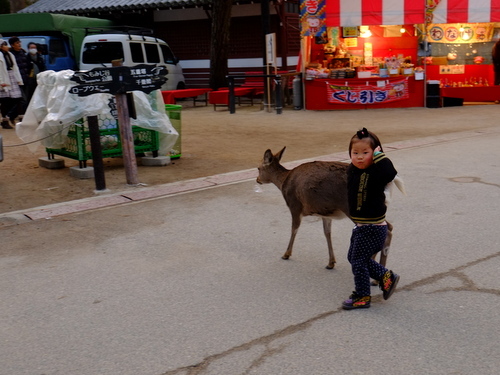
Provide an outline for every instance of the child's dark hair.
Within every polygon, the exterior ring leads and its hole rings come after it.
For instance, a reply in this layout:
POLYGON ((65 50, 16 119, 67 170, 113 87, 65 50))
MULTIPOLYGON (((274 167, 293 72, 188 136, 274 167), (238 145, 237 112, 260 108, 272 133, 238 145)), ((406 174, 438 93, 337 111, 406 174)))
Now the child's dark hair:
POLYGON ((383 153, 382 145, 379 139, 374 133, 370 132, 365 128, 361 130, 357 131, 357 132, 351 139, 349 146, 349 155, 351 155, 352 146, 355 141, 360 140, 366 138, 370 141, 370 145, 373 150, 374 150, 378 147, 380 147, 380 149, 383 153))

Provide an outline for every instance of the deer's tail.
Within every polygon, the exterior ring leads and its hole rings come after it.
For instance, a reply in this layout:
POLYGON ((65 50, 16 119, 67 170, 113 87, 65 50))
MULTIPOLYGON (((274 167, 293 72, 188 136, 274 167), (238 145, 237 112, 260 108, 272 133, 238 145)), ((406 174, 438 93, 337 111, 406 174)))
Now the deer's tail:
POLYGON ((396 176, 393 181, 399 190, 405 195, 406 195, 406 192, 404 182, 402 178, 397 175, 396 176))

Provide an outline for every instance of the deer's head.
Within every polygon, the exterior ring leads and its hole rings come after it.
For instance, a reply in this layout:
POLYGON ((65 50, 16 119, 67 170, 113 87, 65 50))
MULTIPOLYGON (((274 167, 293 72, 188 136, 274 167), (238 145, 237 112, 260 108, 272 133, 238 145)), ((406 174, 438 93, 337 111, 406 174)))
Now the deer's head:
POLYGON ((272 151, 269 149, 266 150, 262 161, 258 168, 259 173, 256 182, 260 184, 270 183, 275 181, 277 173, 284 168, 280 165, 280 161, 285 150, 286 146, 282 150, 277 153, 273 155, 272 151))

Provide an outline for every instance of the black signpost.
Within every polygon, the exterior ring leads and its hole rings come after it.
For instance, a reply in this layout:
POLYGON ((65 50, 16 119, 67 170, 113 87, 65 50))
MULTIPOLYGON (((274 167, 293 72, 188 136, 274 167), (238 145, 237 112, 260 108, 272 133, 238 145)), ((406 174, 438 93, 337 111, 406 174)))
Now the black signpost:
MULTIPOLYGON (((144 64, 128 67, 121 66, 121 60, 112 62, 112 67, 97 68, 84 72, 77 72, 69 79, 79 84, 70 88, 69 93, 84 97, 92 94, 103 93, 115 95, 116 107, 123 153, 127 184, 132 185, 138 185, 137 170, 133 138, 127 101, 127 92, 138 91, 149 93, 160 88, 167 80, 166 76, 168 72, 166 68, 144 64)), ((96 171, 96 165, 103 169, 101 161, 96 162, 94 155, 102 153, 93 151, 94 173, 96 180, 97 190, 105 189, 104 175, 103 171, 96 171)), ((100 149, 100 138, 95 136, 90 138, 92 150, 100 149)), ((91 133, 98 134, 98 121, 89 121, 89 127, 95 127, 91 133)))
POLYGON ((72 87, 69 92, 73 94, 77 94, 79 96, 87 96, 93 94, 101 93, 110 94, 116 92, 116 90, 113 83, 108 83, 106 84, 91 84, 93 85, 88 84, 76 86, 72 87))
POLYGON ((88 116, 89 136, 91 147, 92 156, 94 169, 94 174, 96 189, 97 191, 101 191, 106 190, 106 186, 104 172, 104 167, 102 157, 102 150, 100 142, 100 137, 98 120, 98 116, 88 116))
POLYGON ((72 87, 69 92, 81 96, 86 96, 97 93, 106 93, 114 95, 121 94, 132 91, 140 91, 149 93, 160 88, 166 81, 167 68, 161 66, 159 67, 152 65, 142 64, 131 67, 124 67, 122 66, 97 68, 84 72, 75 72, 73 76, 69 79, 76 82, 80 85, 72 87))

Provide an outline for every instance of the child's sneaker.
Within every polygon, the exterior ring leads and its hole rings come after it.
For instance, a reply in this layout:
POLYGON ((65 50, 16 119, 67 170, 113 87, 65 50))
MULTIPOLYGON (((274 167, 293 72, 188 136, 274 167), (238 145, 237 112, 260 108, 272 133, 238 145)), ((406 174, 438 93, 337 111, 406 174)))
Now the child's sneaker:
POLYGON ((383 276, 381 281, 380 284, 380 288, 381 288, 383 292, 383 296, 384 300, 388 300, 395 290, 395 289, 400 278, 400 276, 396 274, 391 271, 387 271, 383 276))
POLYGON ((358 296, 355 291, 353 294, 348 298, 350 299, 345 300, 342 305, 343 309, 349 310, 353 309, 362 308, 370 308, 371 296, 358 296))

